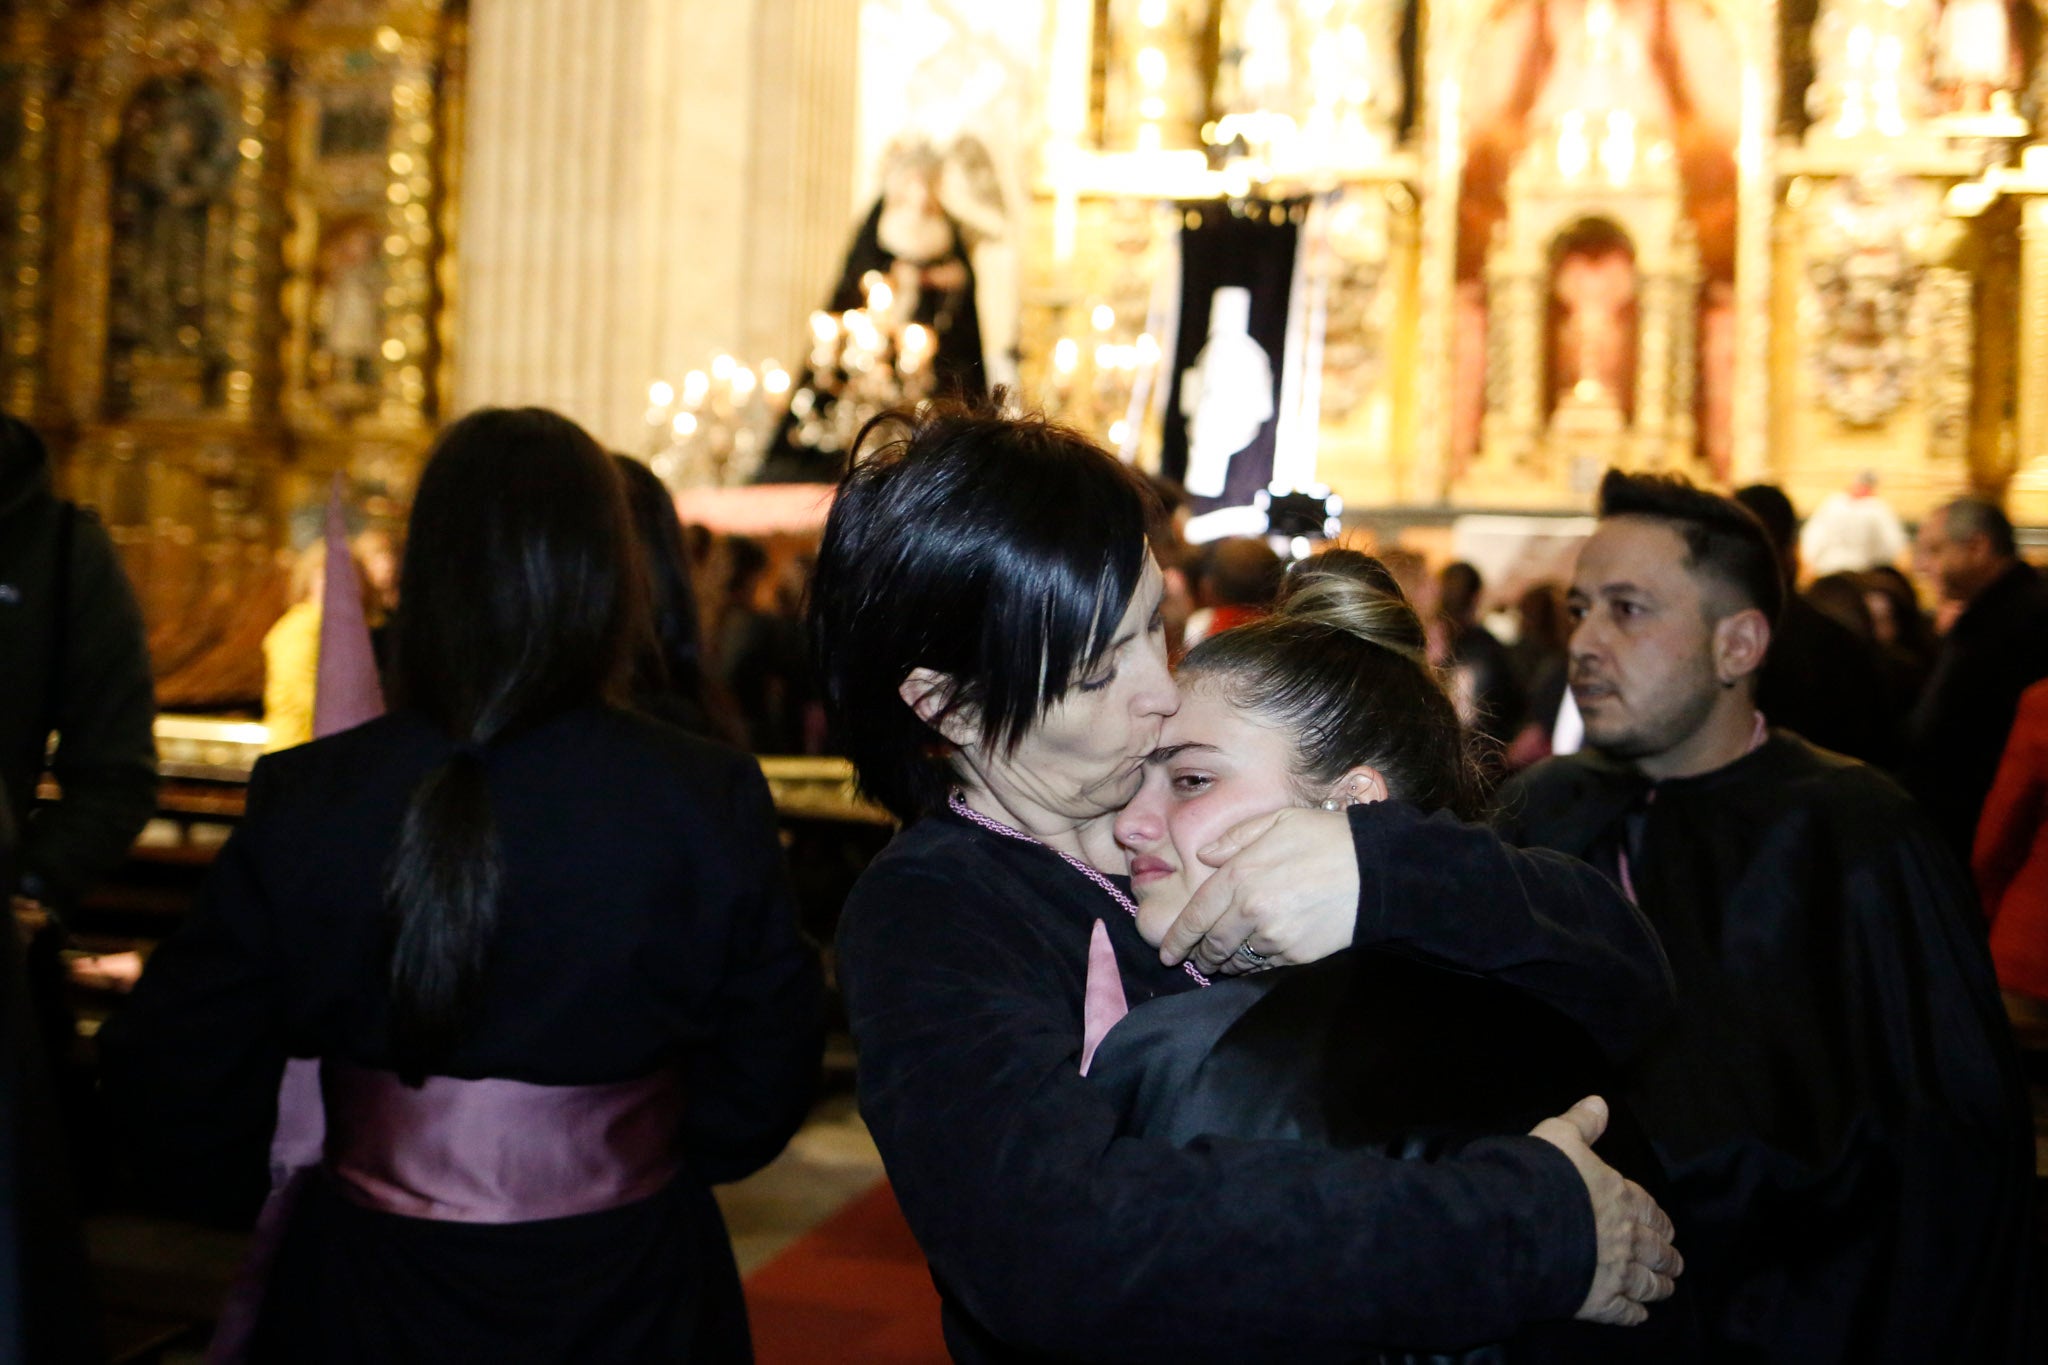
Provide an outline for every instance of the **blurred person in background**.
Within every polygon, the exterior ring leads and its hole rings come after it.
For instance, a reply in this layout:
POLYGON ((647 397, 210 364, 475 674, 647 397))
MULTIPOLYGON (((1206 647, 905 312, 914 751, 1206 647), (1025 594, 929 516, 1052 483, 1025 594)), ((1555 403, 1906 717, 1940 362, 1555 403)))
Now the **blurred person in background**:
POLYGON ((1207 567, 1199 583, 1201 607, 1188 622, 1183 636, 1189 649, 1204 639, 1270 612, 1278 594, 1285 568, 1284 560, 1263 540, 1249 537, 1234 537, 1215 542, 1208 548, 1207 567))
POLYGON ((95 515, 55 495, 51 459, 41 438, 25 423, 0 415, 0 789, 18 841, 10 874, 0 885, 27 940, 27 972, 52 1067, 71 1113, 86 1101, 89 1081, 70 1059, 75 1026, 65 994, 63 915, 91 883, 117 869, 156 807, 153 685, 142 614, 111 539, 95 515), (39 804, 36 790, 47 768, 62 796, 57 802, 39 804))
POLYGON ((1792 730, 1820 747, 1887 767, 1898 762, 1902 717, 1886 689, 1870 687, 1869 680, 1881 672, 1875 643, 1822 612, 1797 591, 1800 576, 1798 519, 1789 498, 1775 485, 1755 484, 1738 490, 1733 497, 1762 523, 1775 549, 1785 587, 1784 607, 1774 626, 1771 647, 1758 688, 1757 705, 1773 725, 1792 730))
POLYGON ((647 465, 626 455, 613 455, 622 477, 647 576, 652 632, 636 664, 633 688, 635 704, 645 713, 707 738, 745 747, 746 733, 728 698, 714 694, 703 665, 700 616, 681 525, 672 495, 647 465))
POLYGON ((1873 637, 1882 649, 1892 653, 1913 668, 1922 683, 1931 667, 1936 649, 1935 635, 1912 581, 1898 567, 1879 566, 1860 575, 1873 628, 1873 637))
POLYGON ((1816 576, 1859 572, 1897 562, 1911 544, 1899 517, 1877 493, 1878 477, 1873 471, 1862 471, 1852 481, 1847 489, 1828 495, 1807 520, 1799 536, 1799 552, 1804 562, 1816 576))
POLYGON ((1525 698, 1519 727, 1507 749, 1505 761, 1509 771, 1517 771, 1550 756, 1555 725, 1566 695, 1570 626, 1563 585, 1547 581, 1527 588, 1516 602, 1518 633, 1510 652, 1525 698))
POLYGON ((746 746, 755 754, 792 754, 805 752, 806 727, 804 713, 811 689, 802 633, 787 579, 770 582, 771 561, 765 548, 752 538, 734 536, 726 542, 728 569, 718 636, 718 680, 737 708, 745 726, 746 746))
POLYGON ((2048 675, 2048 586, 2036 570, 2019 558, 2012 525, 1999 506, 1978 498, 1958 498, 1922 522, 1920 545, 1943 598, 1959 607, 1941 641, 1930 677, 1908 721, 1902 780, 1930 811, 1960 858, 1969 859, 1981 810, 2003 753, 2022 691, 2048 675))
MULTIPOLYGON (((48 1049, 31 1005, 22 960, 23 936, 12 926, 0 926, 0 1365, 98 1365, 107 1358, 97 1338, 98 1322, 85 1246, 72 1196, 57 1099, 48 1071, 48 1049)), ((0 879, 12 878, 15 835, 7 806, 0 804, 0 879)))
POLYGON ((317 539, 294 555, 288 578, 288 607, 263 638, 264 673, 263 720, 268 732, 263 751, 273 752, 303 744, 312 738, 326 570, 326 542, 317 539))
POLYGON ((2010 1016, 2039 1028, 2048 1025, 2048 681, 2031 685, 2022 694, 2002 759, 1984 804, 1975 837, 1972 864, 1984 912, 1990 920, 1991 953, 2010 1016))
POLYGON ((1438 576, 1438 609, 1444 620, 1452 696, 1459 704, 1460 716, 1470 728, 1503 748, 1513 739, 1522 717, 1524 694, 1507 647, 1483 625, 1480 609, 1485 582, 1476 567, 1461 560, 1447 565, 1438 576))

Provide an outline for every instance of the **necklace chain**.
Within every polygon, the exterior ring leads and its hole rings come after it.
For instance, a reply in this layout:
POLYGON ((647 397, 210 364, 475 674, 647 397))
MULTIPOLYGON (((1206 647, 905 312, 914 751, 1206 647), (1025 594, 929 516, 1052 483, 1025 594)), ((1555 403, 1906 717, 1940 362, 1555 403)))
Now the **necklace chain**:
MULTIPOLYGON (((970 807, 957 789, 949 797, 949 807, 954 813, 984 829, 996 834, 1043 848, 1055 854, 1105 892, 1135 919, 1139 911, 1133 900, 1100 871, 1079 858, 1051 846, 1031 835, 994 819, 970 807)), ((1202 986, 1211 985, 1210 979, 1187 960, 1181 964, 1186 974, 1202 986)))

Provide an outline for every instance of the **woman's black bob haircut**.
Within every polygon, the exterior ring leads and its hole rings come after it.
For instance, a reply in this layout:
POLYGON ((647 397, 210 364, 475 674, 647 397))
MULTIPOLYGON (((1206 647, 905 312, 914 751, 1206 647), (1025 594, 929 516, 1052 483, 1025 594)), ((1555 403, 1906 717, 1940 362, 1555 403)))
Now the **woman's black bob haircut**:
POLYGON ((983 743, 1011 746, 1106 653, 1143 573, 1158 502, 1142 477, 1080 433, 1037 416, 1006 417, 989 407, 934 403, 911 412, 884 413, 862 429, 827 523, 810 595, 810 638, 835 736, 868 794, 906 821, 942 807, 956 778, 939 734, 913 713, 898 691, 913 668, 926 667, 954 680, 948 710, 974 716, 983 743))

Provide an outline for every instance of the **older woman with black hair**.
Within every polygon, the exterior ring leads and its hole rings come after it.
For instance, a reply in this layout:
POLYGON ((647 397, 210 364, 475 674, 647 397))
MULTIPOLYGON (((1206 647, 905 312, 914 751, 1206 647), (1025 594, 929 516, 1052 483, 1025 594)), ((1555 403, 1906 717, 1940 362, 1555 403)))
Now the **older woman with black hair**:
POLYGON ((108 1091, 130 1121, 139 1167, 170 1203, 193 1215, 245 1218, 266 1189, 266 1151, 312 1161, 267 1203, 257 1242, 274 1253, 231 1302, 210 1358, 294 1362, 646 1362, 747 1360, 748 1334, 736 1267, 709 1184, 745 1176, 778 1153, 807 1112, 823 1042, 817 962, 798 937, 768 788, 753 760, 624 710, 643 614, 641 572, 618 471, 589 435, 560 415, 531 409, 471 413, 444 432, 422 474, 406 539, 392 714, 261 761, 251 776, 246 819, 220 853, 199 907, 149 963, 126 1011, 102 1032, 108 1091), (280 1081, 291 1058, 318 1059, 324 1103, 288 1085, 280 1114, 280 1081))
MULTIPOLYGON (((1508 1336, 1525 1322, 1574 1316, 1631 1323, 1670 1289, 1670 1226, 1646 1195, 1592 1155, 1598 1108, 1584 1105, 1534 1136, 1484 1140, 1441 1162, 1409 1162, 1291 1142, 1215 1140, 1186 1145, 1120 1134, 1117 1107, 1082 1075, 1085 1020, 1095 1007, 1201 989, 1210 980, 1193 960, 1168 962, 1138 934, 1112 827, 1179 702, 1160 637, 1160 576, 1145 547, 1150 496, 1136 475, 1078 435, 1042 421, 936 409, 857 463, 842 485, 822 546, 811 617, 831 714, 865 788, 909 823, 857 884, 843 916, 839 970, 861 1059, 861 1106, 944 1300, 948 1345, 960 1361, 1354 1359, 1376 1347, 1434 1348, 1508 1336)), ((1245 846, 1185 937, 1212 960, 1303 961, 1355 942, 1383 944, 1511 981, 1554 1003, 1618 1054, 1634 1048, 1670 1008, 1662 956, 1648 929, 1606 881, 1579 863, 1509 851, 1485 832, 1386 803, 1345 812, 1287 811, 1235 836, 1245 846)))

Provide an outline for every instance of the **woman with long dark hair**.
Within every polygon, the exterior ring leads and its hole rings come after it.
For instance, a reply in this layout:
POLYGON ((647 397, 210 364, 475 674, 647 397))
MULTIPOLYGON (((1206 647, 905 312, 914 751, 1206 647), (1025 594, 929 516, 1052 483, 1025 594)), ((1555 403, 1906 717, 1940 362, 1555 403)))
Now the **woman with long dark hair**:
POLYGON ((279 1362, 745 1360, 748 1339, 734 1262, 708 1185, 749 1173, 779 1152, 806 1112, 821 1046, 817 965, 796 935, 767 787, 752 761, 621 710, 644 621, 643 584, 617 469, 586 433, 559 415, 532 409, 473 413, 443 433, 417 489, 402 575, 391 715, 263 760, 252 775, 246 820, 222 851, 198 910, 150 962, 126 1013, 103 1032, 108 1088, 127 1114, 143 1172, 186 1212, 245 1217, 265 1193, 265 1146, 305 1123, 303 1097, 276 1100, 288 1058, 319 1060, 325 1148, 283 1219, 259 1225, 278 1236, 245 1355, 279 1362))

